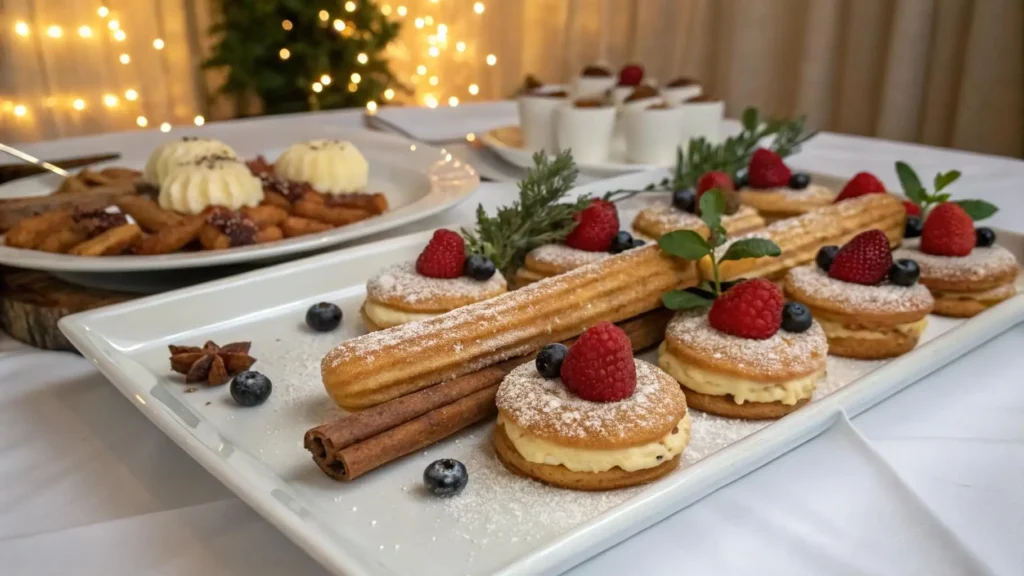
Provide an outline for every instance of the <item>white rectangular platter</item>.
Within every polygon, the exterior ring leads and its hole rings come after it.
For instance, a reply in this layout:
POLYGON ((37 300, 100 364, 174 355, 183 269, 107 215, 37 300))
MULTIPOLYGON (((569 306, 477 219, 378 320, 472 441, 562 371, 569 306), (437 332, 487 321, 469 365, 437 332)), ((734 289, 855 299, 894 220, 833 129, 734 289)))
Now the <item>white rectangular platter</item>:
MULTIPOLYGON (((364 332, 358 313, 366 280, 384 266, 415 258, 430 234, 417 234, 345 250, 65 318, 60 325, 66 335, 139 409, 196 460, 302 548, 335 573, 352 575, 411 574, 543 574, 560 572, 621 541, 790 450, 824 430, 843 412, 854 416, 1024 319, 1024 296, 1018 296, 966 322, 932 316, 920 347, 890 362, 863 362, 829 357, 828 374, 810 405, 772 424, 736 422, 694 412, 693 436, 681 469, 648 486, 603 493, 582 493, 552 488, 505 472, 490 449, 488 421, 346 484, 328 479, 315 465, 301 444, 305 430, 343 414, 327 397, 320 380, 320 358, 336 343, 364 332), (266 404, 256 408, 240 408, 231 400, 226 386, 193 390, 169 370, 167 344, 200 345, 208 339, 216 342, 251 341, 257 369, 273 379, 274 392, 266 404), (422 471, 429 462, 442 457, 454 457, 466 463, 471 476, 465 492, 446 501, 429 497, 421 486, 422 471), (345 318, 338 332, 313 334, 303 323, 306 308, 320 300, 340 304, 345 318)), ((611 187, 642 186, 662 174, 623 177, 589 189, 599 193, 611 187)), ((1024 237, 1002 231, 999 242, 1024 257, 1024 237)))

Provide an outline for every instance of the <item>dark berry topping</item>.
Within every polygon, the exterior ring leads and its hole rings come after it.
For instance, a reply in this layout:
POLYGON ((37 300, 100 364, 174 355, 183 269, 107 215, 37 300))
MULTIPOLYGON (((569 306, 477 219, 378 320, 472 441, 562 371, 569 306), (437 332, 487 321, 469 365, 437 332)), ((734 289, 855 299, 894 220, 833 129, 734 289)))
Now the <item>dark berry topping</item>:
POLYGON ((272 391, 272 384, 270 379, 261 373, 254 371, 246 371, 238 374, 232 379, 229 387, 231 396, 239 405, 249 407, 260 405, 268 399, 272 391))
POLYGON ((608 252, 614 254, 618 254, 633 247, 633 237, 629 232, 623 231, 619 231, 614 238, 608 252))
POLYGON ((490 279, 496 271, 495 265, 491 259, 477 254, 472 254, 466 258, 464 266, 464 274, 469 277, 479 281, 485 281, 490 279))
POLYGON ((806 188, 810 183, 810 176, 806 173, 798 172, 792 174, 789 181, 789 187, 796 190, 801 190, 806 188))
POLYGON ((672 201, 674 207, 684 212, 695 213, 697 206, 696 202, 697 198, 695 192, 691 189, 679 189, 674 191, 672 201))
POLYGON ((990 247, 995 243, 996 235, 992 229, 987 227, 981 227, 976 229, 976 247, 990 247))
POLYGON ((440 459, 427 466, 423 474, 424 485, 434 496, 447 497, 453 496, 462 491, 468 482, 468 472, 464 464, 454 459, 440 459))
POLYGON ((916 238, 921 236, 923 227, 923 222, 920 216, 910 215, 906 217, 904 236, 906 238, 916 238))
POLYGON ((633 248, 644 246, 646 243, 643 239, 633 238, 632 242, 630 247, 633 248))
POLYGON ((908 259, 900 259, 895 261, 888 273, 888 279, 893 284, 901 286, 911 286, 916 283, 920 275, 920 270, 918 265, 914 260, 908 259))
POLYGON ((733 179, 736 189, 738 190, 749 187, 749 182, 746 170, 744 170, 737 173, 733 179))
POLYGON ((839 250, 838 246, 831 245, 822 247, 818 252, 816 256, 816 262, 819 268, 827 272, 828 272, 836 255, 839 250))
POLYGON ((798 333, 803 332, 810 328, 812 324, 812 316, 808 308, 803 304, 796 302, 788 302, 783 306, 782 317, 782 329, 791 332, 798 333))
POLYGON ((342 319, 342 311, 337 305, 325 302, 321 302, 310 307, 307 311, 305 319, 307 325, 315 331, 324 332, 335 330, 340 324, 342 319))
POLYGON ((541 349, 536 358, 536 367, 539 373, 546 378, 555 378, 559 377, 562 364, 569 349, 563 344, 557 343, 547 345, 541 349))

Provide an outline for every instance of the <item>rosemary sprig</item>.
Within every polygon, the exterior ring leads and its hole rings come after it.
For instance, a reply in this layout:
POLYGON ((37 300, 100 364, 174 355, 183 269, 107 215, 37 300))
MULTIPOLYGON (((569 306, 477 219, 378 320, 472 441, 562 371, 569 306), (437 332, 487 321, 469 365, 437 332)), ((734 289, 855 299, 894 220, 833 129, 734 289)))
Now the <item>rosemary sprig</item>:
POLYGON ((560 202, 575 184, 578 171, 570 152, 565 150, 552 159, 543 153, 533 154, 534 167, 528 170, 526 178, 519 183, 519 199, 508 206, 499 208, 495 216, 489 216, 482 206, 477 207, 477 223, 473 230, 461 229, 469 251, 490 258, 507 279, 521 265, 528 251, 544 244, 562 241, 576 225, 573 216, 591 203, 591 197, 584 195, 571 202, 560 202))

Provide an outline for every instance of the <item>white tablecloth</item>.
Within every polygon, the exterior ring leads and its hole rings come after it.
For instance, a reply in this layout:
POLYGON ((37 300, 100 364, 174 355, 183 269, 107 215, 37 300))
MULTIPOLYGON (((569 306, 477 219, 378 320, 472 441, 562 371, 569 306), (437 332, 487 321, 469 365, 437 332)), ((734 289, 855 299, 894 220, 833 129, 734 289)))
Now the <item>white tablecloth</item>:
MULTIPOLYGON (((796 450, 570 571, 576 575, 646 574, 1024 574, 1024 325, 1020 325, 851 421, 841 423, 796 450)), ((79 356, 37 351, 0 337, 0 574, 114 575, 157 574, 322 575, 324 571, 177 448, 79 356)), ((867 168, 896 189, 893 160, 907 159, 926 177, 939 170, 959 168, 965 175, 954 191, 960 197, 983 197, 1003 207, 990 224, 1024 232, 1024 162, 860 138, 822 134, 791 162, 794 166, 845 175, 867 168)), ((31 146, 44 157, 146 145, 160 140, 159 134, 81 139, 31 146)), ((485 184, 471 201, 417 228, 468 220, 477 200, 490 207, 508 202, 516 188, 508 184, 485 184)), ((359 119, 352 113, 334 113, 316 119, 355 125, 359 119)), ((259 120, 272 130, 275 122, 303 120, 272 118, 259 120)), ((469 122, 459 130, 479 129, 469 122)))

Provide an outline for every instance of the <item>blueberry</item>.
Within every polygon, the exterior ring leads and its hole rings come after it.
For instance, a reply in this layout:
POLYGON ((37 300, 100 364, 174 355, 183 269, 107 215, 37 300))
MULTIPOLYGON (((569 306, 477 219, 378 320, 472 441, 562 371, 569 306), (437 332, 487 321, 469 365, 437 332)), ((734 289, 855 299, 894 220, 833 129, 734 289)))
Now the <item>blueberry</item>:
POLYGON ((888 273, 889 281, 893 284, 901 286, 911 286, 916 283, 920 275, 920 270, 918 265, 914 260, 908 259, 899 259, 894 262, 888 273))
POLYGON ((445 497, 453 496, 462 491, 468 482, 468 472, 464 464, 454 459, 440 459, 427 466, 423 474, 423 479, 426 489, 436 496, 445 497))
POLYGON ((839 246, 831 245, 822 247, 818 252, 816 256, 816 262, 819 268, 828 273, 836 254, 839 250, 839 246))
POLYGON ((796 190, 801 190, 806 188, 810 183, 810 178, 809 174, 801 172, 792 173, 789 182, 789 187, 796 190))
POLYGON ((697 207, 696 196, 695 192, 691 189, 678 189, 673 192, 672 202, 674 207, 684 212, 695 213, 697 207))
POLYGON ((906 217, 904 236, 906 238, 914 238, 922 236, 923 223, 920 216, 910 215, 906 217))
POLYGON ((737 173, 733 179, 736 189, 740 190, 749 186, 748 173, 744 170, 737 173))
POLYGON ((812 324, 812 316, 808 308, 803 304, 796 302, 787 302, 784 306, 782 316, 782 328, 787 331, 797 333, 803 332, 810 328, 812 324))
POLYGON ((496 270, 495 265, 491 259, 477 254, 471 254, 465 261, 463 274, 467 276, 479 281, 485 281, 491 278, 494 274, 496 270))
POLYGON ((643 239, 634 238, 631 243, 631 248, 635 248, 640 247, 645 245, 646 243, 643 239))
POLYGON ((307 311, 305 319, 308 326, 315 331, 324 332, 335 330, 340 324, 342 319, 342 311, 337 305, 326 302, 321 302, 310 307, 307 311))
POLYGON ((629 232, 623 231, 619 231, 614 238, 608 252, 613 254, 617 254, 629 249, 632 248, 633 238, 629 232))
POLYGON ((546 345, 541 350, 536 358, 536 367, 539 373, 546 378, 559 378, 561 366, 569 349, 565 345, 558 343, 546 345))
POLYGON ((231 396, 239 405, 248 407, 260 405, 266 401, 271 394, 272 388, 272 384, 270 379, 261 373, 254 371, 246 371, 238 374, 231 380, 229 388, 231 396))
POLYGON ((986 227, 976 228, 976 247, 989 247, 993 245, 996 239, 996 233, 990 228, 986 227))

